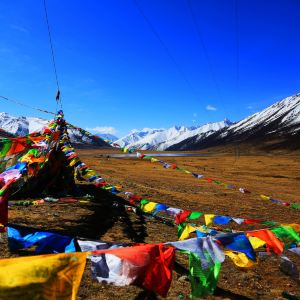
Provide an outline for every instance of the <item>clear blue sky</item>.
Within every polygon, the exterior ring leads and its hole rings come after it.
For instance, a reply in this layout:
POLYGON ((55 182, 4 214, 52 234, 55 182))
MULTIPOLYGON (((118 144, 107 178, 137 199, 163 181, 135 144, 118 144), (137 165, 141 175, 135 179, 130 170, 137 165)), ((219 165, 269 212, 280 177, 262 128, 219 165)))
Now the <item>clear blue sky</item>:
MULTIPOLYGON (((218 0, 137 0, 139 6, 132 0, 47 0, 48 12, 50 22, 65 115, 68 121, 84 128, 114 127, 106 130, 121 136, 134 128, 153 127, 157 128, 178 125, 193 125, 222 120, 226 117, 236 121, 300 90, 300 25, 300 0, 236 0, 218 0), (142 9, 151 26, 147 22, 137 7, 142 9)), ((0 2, 0 95, 17 99, 29 104, 53 111, 56 107, 55 102, 56 85, 51 58, 43 4, 43 0, 13 0, 0 2)), ((48 117, 44 114, 1 101, 1 110, 16 115, 48 117)))

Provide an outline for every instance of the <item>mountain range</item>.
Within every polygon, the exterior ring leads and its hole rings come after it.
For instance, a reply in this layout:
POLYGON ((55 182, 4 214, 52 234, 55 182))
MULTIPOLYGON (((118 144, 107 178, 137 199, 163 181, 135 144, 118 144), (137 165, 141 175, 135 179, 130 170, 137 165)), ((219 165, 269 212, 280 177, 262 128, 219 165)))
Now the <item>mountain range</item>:
MULTIPOLYGON (((39 131, 49 123, 49 121, 41 118, 31 117, 26 117, 22 116, 18 117, 12 116, 5 112, 0 112, 0 137, 7 137, 15 135, 20 136, 24 136, 30 133, 39 131)), ((87 136, 81 134, 79 130, 75 129, 67 129, 72 143, 76 144, 78 148, 78 146, 104 146, 111 147, 107 143, 102 140, 107 139, 107 135, 105 135, 99 139, 90 138, 87 136)))
POLYGON ((130 133, 126 136, 114 142, 123 147, 126 146, 132 148, 137 148, 143 150, 165 150, 170 147, 187 139, 196 136, 203 138, 209 136, 214 133, 225 127, 230 126, 232 123, 228 119, 224 119, 226 120, 220 122, 210 123, 200 126, 187 127, 183 126, 175 126, 168 129, 152 129, 146 128, 140 131, 135 130, 130 133))
MULTIPOLYGON (((227 119, 223 121, 197 126, 188 127, 184 126, 174 126, 168 129, 160 128, 145 128, 141 130, 133 130, 127 135, 119 139, 113 135, 105 134, 99 135, 101 138, 113 141, 122 147, 126 146, 130 148, 145 150, 166 150, 171 151, 186 150, 197 150, 209 148, 226 148, 235 147, 247 149, 257 149, 265 151, 285 149, 290 150, 295 150, 300 149, 300 94, 296 94, 277 102, 263 110, 241 120, 239 122, 233 123, 227 119)), ((6 113, 0 113, 0 136, 8 136, 10 133, 22 136, 32 132, 41 130, 49 121, 40 118, 30 117, 14 117, 6 113)), ((87 136, 83 135, 77 129, 68 129, 72 142, 78 146, 109 146, 102 139, 92 139, 87 136)))
POLYGON ((263 110, 241 120, 239 122, 233 123, 226 119, 221 122, 211 123, 200 126, 194 127, 175 126, 168 129, 144 129, 140 131, 136 130, 115 142, 121 145, 136 148, 143 150, 166 150, 171 151, 186 150, 184 151, 221 147, 221 148, 236 147, 245 149, 249 152, 252 149, 267 151, 284 149, 289 150, 295 150, 300 149, 300 94, 296 94, 277 102, 263 110))
POLYGON ((288 97, 270 106, 263 110, 243 119, 238 122, 220 130, 209 136, 202 138, 198 136, 194 136, 182 141, 167 148, 167 150, 196 150, 214 147, 238 146, 249 149, 256 149, 266 151, 286 149, 287 150, 295 150, 300 149, 300 94, 288 97))

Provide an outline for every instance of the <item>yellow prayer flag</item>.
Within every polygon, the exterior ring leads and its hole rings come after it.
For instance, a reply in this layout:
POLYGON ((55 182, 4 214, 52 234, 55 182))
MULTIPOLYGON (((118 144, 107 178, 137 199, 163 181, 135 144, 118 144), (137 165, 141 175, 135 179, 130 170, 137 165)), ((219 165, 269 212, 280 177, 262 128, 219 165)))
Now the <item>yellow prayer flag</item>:
POLYGON ((153 211, 154 209, 155 211, 155 208, 157 204, 158 203, 152 202, 148 202, 148 203, 142 206, 142 210, 145 212, 149 213, 153 211))
POLYGON ((183 171, 187 174, 191 174, 191 172, 187 170, 185 170, 183 171))
POLYGON ((209 226, 213 224, 213 220, 215 216, 214 214, 205 214, 204 217, 206 226, 209 226))
POLYGON ((184 229, 180 237, 179 236, 179 240, 184 240, 188 238, 189 238, 190 233, 194 232, 195 230, 196 232, 196 228, 189 224, 187 224, 184 229))
POLYGON ((0 299, 8 299, 12 300, 27 299, 41 299, 48 300, 52 299, 69 300, 75 300, 85 266, 87 253, 76 252, 74 253, 68 253, 44 255, 4 259, 0 259, 0 299))
POLYGON ((159 160, 155 158, 152 157, 151 160, 152 164, 154 162, 158 162, 159 160))
POLYGON ((260 195, 260 197, 264 200, 270 200, 270 197, 265 195, 260 195))
POLYGON ((69 166, 73 166, 78 162, 80 161, 78 157, 75 157, 70 161, 69 166))
POLYGON ((255 263, 253 261, 249 260, 245 253, 240 252, 228 251, 230 250, 226 251, 224 251, 225 255, 229 256, 235 264, 236 266, 244 268, 252 267, 255 263))
POLYGON ((253 249, 257 249, 265 245, 266 243, 262 240, 256 237, 248 236, 248 238, 253 248, 253 249))

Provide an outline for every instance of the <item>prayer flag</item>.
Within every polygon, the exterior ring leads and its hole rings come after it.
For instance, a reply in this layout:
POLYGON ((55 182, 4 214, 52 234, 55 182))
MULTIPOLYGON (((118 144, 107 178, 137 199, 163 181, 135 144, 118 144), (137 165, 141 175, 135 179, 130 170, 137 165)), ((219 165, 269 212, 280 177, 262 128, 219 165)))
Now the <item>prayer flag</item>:
POLYGON ((75 300, 85 266, 86 260, 86 253, 76 253, 43 255, 4 259, 0 260, 0 298, 14 300, 24 299, 24 295, 28 299, 41 299, 50 300, 54 299, 69 300, 75 300))
POLYGON ((140 286, 148 290, 155 292, 164 297, 166 296, 170 286, 172 278, 172 272, 175 250, 173 247, 167 247, 161 244, 157 244, 155 245, 145 245, 107 250, 94 251, 91 257, 92 265, 92 272, 93 276, 97 281, 101 282, 114 284, 119 286, 132 285, 140 286))

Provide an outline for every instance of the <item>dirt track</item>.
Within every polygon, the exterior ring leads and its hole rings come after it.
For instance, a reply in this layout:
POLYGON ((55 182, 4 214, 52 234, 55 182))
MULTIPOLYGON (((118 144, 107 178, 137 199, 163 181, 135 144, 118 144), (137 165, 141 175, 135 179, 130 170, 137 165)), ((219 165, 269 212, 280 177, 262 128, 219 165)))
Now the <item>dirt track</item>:
MULTIPOLYGON (((246 195, 234 190, 226 189, 218 185, 195 179, 192 176, 179 171, 163 168, 160 164, 132 159, 94 158, 100 150, 78 150, 82 160, 113 184, 121 184, 126 191, 131 191, 148 199, 175 207, 211 213, 289 223, 300 222, 299 211, 291 208, 265 201, 254 195, 246 195)), ((26 207, 13 207, 9 214, 10 222, 65 234, 109 241, 154 243, 177 240, 177 229, 158 222, 112 206, 112 200, 121 201, 120 197, 113 196, 103 191, 98 191, 95 199, 97 203, 83 204, 48 204, 26 207)), ((223 182, 241 187, 285 201, 300 204, 300 158, 295 156, 242 156, 238 158, 232 156, 167 158, 167 162, 177 163, 179 166, 223 182)), ((255 268, 240 270, 228 258, 223 265, 216 295, 211 299, 277 299, 284 290, 300 296, 300 286, 279 270, 279 259, 275 257, 261 258, 255 268)), ((79 293, 79 299, 145 299, 145 292, 136 287, 116 287, 100 285, 91 281, 89 268, 86 269, 79 293)), ((181 269, 176 268, 168 299, 189 299, 190 282, 178 280, 183 274, 181 269)), ((300 270, 300 258, 288 253, 289 258, 295 262, 300 270)), ((12 256, 7 252, 6 244, 1 244, 2 257, 12 256)), ((82 184, 81 189, 88 193, 95 192, 93 188, 82 184)), ((244 225, 238 228, 244 230, 260 227, 244 225)), ((180 263, 188 260, 179 257, 180 263)))

